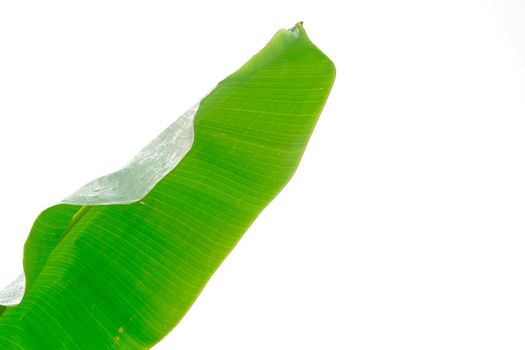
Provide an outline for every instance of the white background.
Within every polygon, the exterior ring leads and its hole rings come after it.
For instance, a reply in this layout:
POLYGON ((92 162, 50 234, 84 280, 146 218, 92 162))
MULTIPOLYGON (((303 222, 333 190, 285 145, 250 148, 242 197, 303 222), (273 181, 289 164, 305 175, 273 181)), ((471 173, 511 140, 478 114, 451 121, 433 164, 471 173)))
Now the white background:
POLYGON ((1 1, 0 8, 0 286, 8 283, 21 272, 22 248, 32 223, 40 211, 53 204, 89 180, 116 169, 219 82, 262 48, 277 30, 303 20, 310 38, 336 63, 338 74, 334 88, 296 176, 282 194, 267 208, 213 278, 184 320, 156 349, 524 349, 525 338, 525 1, 298 1, 268 0, 264 1, 83 1, 1 1))

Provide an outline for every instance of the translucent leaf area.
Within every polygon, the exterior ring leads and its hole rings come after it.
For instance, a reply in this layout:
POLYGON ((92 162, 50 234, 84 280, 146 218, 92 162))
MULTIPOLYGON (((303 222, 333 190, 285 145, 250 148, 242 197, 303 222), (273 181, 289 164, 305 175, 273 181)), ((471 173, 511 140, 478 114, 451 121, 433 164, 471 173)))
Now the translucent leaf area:
POLYGON ((61 203, 76 205, 101 205, 133 203, 146 196, 157 183, 175 168, 175 167, 190 149, 193 142, 193 126, 194 118, 198 108, 197 104, 181 116, 138 154, 123 168, 115 172, 97 179, 87 184, 66 199, 61 203))

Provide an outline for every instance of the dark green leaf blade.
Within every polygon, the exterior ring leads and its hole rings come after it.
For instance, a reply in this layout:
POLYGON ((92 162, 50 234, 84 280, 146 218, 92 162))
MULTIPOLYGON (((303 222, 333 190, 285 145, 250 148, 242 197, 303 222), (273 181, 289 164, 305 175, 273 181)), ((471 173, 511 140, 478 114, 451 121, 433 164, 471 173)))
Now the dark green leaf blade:
POLYGON ((171 172, 142 200, 134 204, 84 207, 61 205, 52 208, 37 219, 26 245, 24 264, 28 280, 28 288, 21 304, 7 309, 0 318, 0 349, 7 349, 148 349, 165 336, 183 317, 214 272, 262 210, 284 187, 295 171, 333 84, 335 70, 331 61, 312 44, 300 24, 291 31, 279 31, 269 44, 238 71, 221 82, 213 92, 202 101, 195 119, 195 141, 191 150, 175 169, 171 172))

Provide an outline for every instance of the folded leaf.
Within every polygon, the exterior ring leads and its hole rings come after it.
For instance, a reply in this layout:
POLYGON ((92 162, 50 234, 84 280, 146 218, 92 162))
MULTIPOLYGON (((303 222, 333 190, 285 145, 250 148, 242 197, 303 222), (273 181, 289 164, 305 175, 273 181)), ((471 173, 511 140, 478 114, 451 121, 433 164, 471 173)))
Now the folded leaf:
POLYGON ((0 309, 0 349, 148 349, 162 339, 184 316, 214 272, 260 213, 288 182, 296 169, 334 81, 335 70, 331 61, 310 42, 302 26, 298 25, 290 30, 280 30, 269 44, 239 70, 221 82, 200 104, 194 119, 194 142, 186 156, 141 199, 133 203, 88 205, 60 204, 45 211, 37 218, 25 246, 24 266, 27 282, 24 298, 19 305, 0 309))

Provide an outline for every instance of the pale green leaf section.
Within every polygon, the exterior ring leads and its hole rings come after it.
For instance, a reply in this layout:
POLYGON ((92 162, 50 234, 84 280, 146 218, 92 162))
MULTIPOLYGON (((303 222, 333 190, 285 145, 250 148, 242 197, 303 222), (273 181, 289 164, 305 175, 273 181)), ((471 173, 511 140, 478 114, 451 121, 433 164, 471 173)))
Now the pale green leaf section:
POLYGON ((18 277, 4 289, 0 293, 0 306, 14 306, 19 304, 22 299, 24 293, 25 287, 25 274, 22 274, 18 277))
POLYGON ((194 136, 193 127, 194 118, 198 108, 198 103, 180 117, 134 157, 126 166, 115 172, 97 179, 87 184, 61 202, 65 204, 78 205, 97 205, 126 204, 136 202, 148 194, 158 182, 174 169, 191 148, 194 136))

